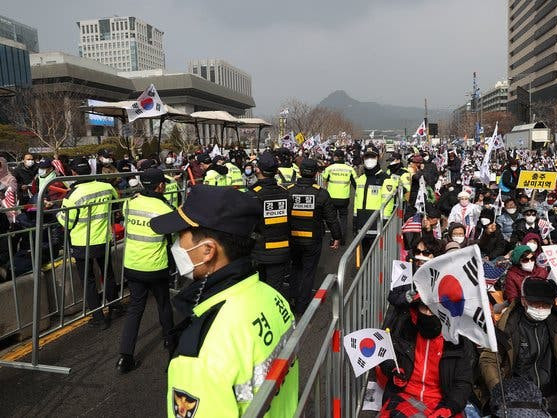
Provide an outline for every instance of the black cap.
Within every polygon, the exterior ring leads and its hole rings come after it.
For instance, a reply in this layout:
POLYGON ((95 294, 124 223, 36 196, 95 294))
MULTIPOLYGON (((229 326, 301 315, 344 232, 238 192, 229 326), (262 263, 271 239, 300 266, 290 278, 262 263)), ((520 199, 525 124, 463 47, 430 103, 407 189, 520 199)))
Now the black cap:
POLYGON ((402 155, 401 154, 397 152, 393 152, 391 155, 391 160, 400 160, 402 159, 402 155))
POLYGON ((111 153, 106 149, 105 149, 98 151, 98 154, 100 157, 109 158, 111 157, 111 153))
POLYGON ((364 157, 378 157, 379 155, 377 148, 373 147, 369 147, 365 150, 364 155, 364 157))
POLYGON ((522 288, 522 294, 527 301, 532 302, 544 302, 553 305, 555 301, 555 297, 557 296, 557 287, 555 282, 551 279, 545 279, 534 277, 528 277, 523 281, 522 288))
POLYGON ((250 237, 262 215, 262 208, 258 200, 232 188, 203 185, 197 185, 192 187, 189 195, 184 204, 175 211, 152 219, 150 224, 153 231, 159 234, 169 234, 195 227, 203 227, 243 237, 250 237))
POLYGON ((149 168, 145 170, 140 174, 140 180, 144 187, 153 188, 159 184, 167 181, 161 169, 155 168, 149 168))
POLYGON ((220 161, 224 161, 226 159, 223 156, 219 155, 215 156, 212 160, 212 163, 215 164, 216 164, 220 161))
POLYGON ((39 168, 51 168, 52 166, 52 159, 48 158, 45 158, 40 161, 38 165, 39 168))
POLYGON ((339 149, 337 150, 335 150, 333 156, 334 154, 334 157, 344 158, 345 156, 344 151, 343 151, 339 149))
POLYGON ((312 176, 316 174, 318 170, 318 164, 316 160, 312 159, 305 159, 301 162, 300 167, 300 172, 302 176, 312 176))
POLYGON ((86 174, 90 174, 91 170, 91 168, 88 161, 85 157, 77 157, 72 160, 72 161, 70 165, 70 168, 77 173, 82 175, 86 174))
POLYGON ((210 164, 211 164, 212 161, 210 155, 205 153, 206 154, 198 154, 196 158, 199 163, 210 164))
POLYGON ((262 172, 267 173, 275 173, 278 168, 278 161, 272 153, 266 151, 259 157, 258 162, 258 166, 262 172))
POLYGON ((143 171, 148 169, 151 168, 156 167, 157 163, 152 159, 143 159, 145 160, 141 160, 138 164, 138 167, 139 171, 143 171))

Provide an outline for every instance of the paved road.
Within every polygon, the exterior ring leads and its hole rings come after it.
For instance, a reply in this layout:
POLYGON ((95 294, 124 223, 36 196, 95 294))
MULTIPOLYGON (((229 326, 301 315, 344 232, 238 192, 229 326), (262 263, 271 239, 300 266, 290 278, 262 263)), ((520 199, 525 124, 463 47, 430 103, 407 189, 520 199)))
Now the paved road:
MULTIPOLYGON (((83 326, 62 337, 43 348, 40 355, 40 363, 72 367, 70 376, 5 368, 0 368, 0 417, 122 417, 127 416, 166 417, 166 369, 167 355, 162 345, 162 339, 155 302, 150 297, 142 323, 135 356, 142 362, 140 368, 124 376, 117 374, 115 369, 118 353, 118 347, 123 318, 116 319, 109 330, 101 331, 83 326)), ((323 309, 317 317, 310 334, 303 344, 300 362, 302 383, 309 372, 309 361, 313 358, 321 343, 321 336, 327 327, 328 309, 323 309)), ((326 274, 336 272, 341 251, 333 252, 325 244, 317 277, 316 287, 325 278, 326 274)))

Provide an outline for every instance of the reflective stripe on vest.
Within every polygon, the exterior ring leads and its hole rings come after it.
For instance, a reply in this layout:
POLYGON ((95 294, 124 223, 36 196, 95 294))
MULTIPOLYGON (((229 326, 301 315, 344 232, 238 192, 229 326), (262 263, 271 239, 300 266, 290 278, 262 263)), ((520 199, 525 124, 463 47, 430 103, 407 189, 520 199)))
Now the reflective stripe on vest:
POLYGON ((112 191, 110 190, 105 190, 101 191, 85 195, 80 198, 75 202, 75 206, 79 206, 87 202, 88 200, 101 197, 108 196, 112 196, 112 191))
POLYGON ((249 381, 242 384, 238 384, 234 385, 234 391, 237 402, 249 402, 253 400, 254 394, 264 382, 272 363, 278 356, 295 329, 293 324, 282 336, 270 355, 262 362, 254 366, 253 371, 253 377, 249 381))
POLYGON ((278 242, 269 242, 265 243, 265 248, 268 249, 272 249, 285 248, 289 247, 289 241, 280 241, 278 242))
POLYGON ((155 217, 162 215, 158 213, 149 212, 138 210, 132 209, 128 209, 127 213, 128 215, 132 215, 149 218, 151 219, 155 217))
POLYGON ((274 224, 287 223, 288 221, 287 217, 277 217, 273 218, 265 218, 265 224, 268 225, 274 224))
POLYGON ((101 219, 108 218, 109 213, 101 213, 103 214, 98 214, 90 216, 91 217, 88 216, 84 218, 80 218, 76 221, 81 223, 83 222, 87 222, 101 219))
POLYGON ((297 237, 311 238, 313 237, 313 233, 310 231, 291 231, 291 235, 297 237))
POLYGON ((308 211, 292 210, 291 215, 297 217, 310 217, 310 218, 314 216, 314 212, 312 211, 308 211))
POLYGON ((165 237, 166 236, 160 235, 162 236, 148 236, 133 234, 128 233, 126 236, 129 239, 145 242, 160 242, 164 241, 165 237))

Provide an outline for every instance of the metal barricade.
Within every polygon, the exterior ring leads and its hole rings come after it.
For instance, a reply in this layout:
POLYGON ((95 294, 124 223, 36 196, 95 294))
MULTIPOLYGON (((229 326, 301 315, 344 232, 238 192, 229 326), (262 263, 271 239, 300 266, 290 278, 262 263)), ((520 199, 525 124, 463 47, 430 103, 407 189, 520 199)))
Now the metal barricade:
MULTIPOLYGON (((124 297, 124 275, 123 260, 125 249, 125 240, 117 241, 113 228, 115 215, 119 214, 122 204, 136 193, 129 189, 121 191, 120 195, 125 197, 111 198, 92 203, 63 208, 56 205, 46 208, 44 199, 50 183, 101 180, 109 180, 139 176, 139 172, 79 176, 57 177, 51 180, 40 190, 37 198, 35 223, 33 227, 0 234, 0 239, 7 240, 11 279, 9 283, 13 289, 14 325, 6 330, 0 329, 0 339, 19 333, 32 325, 32 358, 30 363, 13 361, 0 361, 1 366, 69 374, 69 368, 39 364, 39 339, 119 301, 124 297), (86 240, 83 271, 90 272, 90 247, 91 221, 95 219, 94 208, 101 205, 108 205, 108 218, 104 252, 101 264, 98 269, 102 278, 102 300, 99 307, 93 310, 87 308, 87 272, 84 279, 75 279, 74 265, 76 260, 71 253, 69 221, 69 212, 77 210, 86 213, 86 240), (20 289, 22 279, 17 274, 14 238, 27 237, 31 261, 32 281, 32 300, 28 301, 27 306, 22 306, 22 296, 20 289), (107 301, 106 296, 107 274, 110 262, 119 294, 115 300, 107 301), (21 311, 32 306, 32 320, 23 320, 21 311), (57 241, 52 238, 57 230, 63 234, 63 239, 57 241), (60 225, 56 218, 56 214, 61 214, 64 224, 60 225), (50 301, 45 300, 45 286, 49 297, 50 301), (47 301, 48 309, 43 306, 47 301), (45 327, 44 320, 49 320, 45 327)), ((179 194, 182 199, 186 199, 187 179, 185 175, 173 193, 179 194)), ((181 173, 181 170, 164 170, 165 174, 181 173)), ((13 208, 4 211, 29 208, 32 204, 25 207, 13 208)), ((0 292, 7 283, 1 283, 0 292)), ((124 224, 124 239, 126 229, 124 224)))
POLYGON ((330 302, 330 318, 327 322, 325 334, 300 395, 295 417, 310 415, 318 417, 357 417, 361 409, 368 374, 355 378, 348 360, 342 347, 342 337, 348 333, 363 328, 380 327, 386 309, 389 286, 386 280, 390 279, 393 260, 398 259, 402 212, 401 207, 402 189, 392 194, 379 210, 366 223, 344 253, 340 261, 337 275, 329 274, 315 295, 312 302, 298 323, 296 329, 273 364, 265 382, 260 388, 243 417, 262 417, 268 409, 284 377, 302 350, 304 340, 310 332, 325 295, 332 295, 330 302), (379 233, 373 240, 362 261, 362 243, 369 235, 376 221, 379 233), (380 215, 384 209, 392 200, 396 200, 392 216, 384 220, 380 215), (350 285, 345 294, 344 289, 346 284, 350 285))

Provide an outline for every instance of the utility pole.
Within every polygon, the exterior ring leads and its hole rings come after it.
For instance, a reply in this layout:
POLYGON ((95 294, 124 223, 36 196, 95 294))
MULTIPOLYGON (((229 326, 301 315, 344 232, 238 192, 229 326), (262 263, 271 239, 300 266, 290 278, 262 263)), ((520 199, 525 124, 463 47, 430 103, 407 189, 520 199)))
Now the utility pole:
POLYGON ((477 75, 475 71, 473 74, 473 87, 472 98, 473 110, 475 113, 476 120, 475 125, 475 133, 474 137, 477 144, 480 139, 480 134, 479 105, 479 101, 480 97, 479 90, 477 83, 477 75))
POLYGON ((429 136, 429 132, 428 113, 428 109, 427 98, 425 98, 424 101, 425 114, 424 119, 426 130, 426 139, 429 146, 429 140, 430 140, 429 136))

